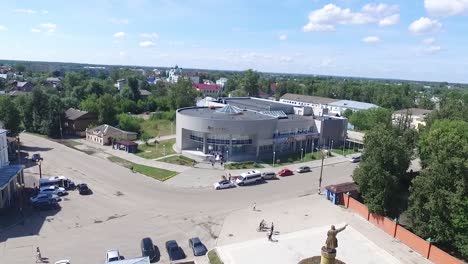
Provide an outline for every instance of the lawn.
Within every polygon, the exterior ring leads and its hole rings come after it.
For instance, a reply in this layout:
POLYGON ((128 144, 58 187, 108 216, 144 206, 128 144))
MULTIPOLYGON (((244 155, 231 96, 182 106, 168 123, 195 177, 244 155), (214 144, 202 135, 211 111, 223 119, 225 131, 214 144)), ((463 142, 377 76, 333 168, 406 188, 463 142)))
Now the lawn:
POLYGON ((141 124, 141 128, 143 132, 145 132, 154 137, 159 136, 171 135, 175 133, 175 121, 166 120, 164 119, 159 119, 155 120, 147 119, 149 120, 144 120, 141 124))
POLYGON ((76 149, 75 148, 75 146, 79 145, 83 145, 82 144, 73 140, 62 140, 64 141, 59 142, 61 141, 56 141, 60 143, 61 143, 66 146, 72 148, 76 149))
MULTIPOLYGON (((288 155, 276 156, 275 159, 275 166, 281 166, 288 165, 296 163, 306 162, 319 159, 321 158, 321 153, 319 152, 314 152, 313 154, 309 153, 307 153, 303 156, 301 161, 301 157, 300 153, 297 153, 288 155)), ((271 159, 269 160, 263 160, 263 163, 270 164, 272 164, 273 160, 271 159)))
POLYGON ((132 169, 137 172, 145 175, 151 177, 160 181, 164 181, 177 175, 177 173, 173 171, 166 170, 152 167, 133 163, 131 162, 118 157, 112 156, 107 158, 114 163, 117 163, 127 168, 132 169))
POLYGON ((175 143, 175 139, 170 139, 168 140, 161 141, 158 143, 149 143, 148 145, 144 144, 139 145, 138 147, 138 151, 137 155, 143 158, 149 159, 153 159, 158 158, 169 155, 175 153, 172 147, 175 143))
POLYGON ((163 159, 157 160, 159 161, 174 164, 187 166, 191 166, 197 163, 195 161, 191 159, 180 155, 175 155, 177 156, 171 156, 163 159))
POLYGON ((345 147, 344 152, 344 154, 343 153, 343 149, 341 148, 339 149, 332 149, 331 151, 336 154, 340 155, 346 155, 344 156, 351 155, 356 153, 360 153, 359 152, 357 149, 358 148, 354 149, 346 149, 345 147))
POLYGON ((208 256, 210 264, 223 264, 223 262, 222 262, 217 254, 217 253, 214 249, 208 252, 208 256))
POLYGON ((252 161, 248 161, 246 162, 230 163, 225 165, 225 168, 228 169, 247 169, 260 168, 264 168, 261 164, 255 163, 252 161))

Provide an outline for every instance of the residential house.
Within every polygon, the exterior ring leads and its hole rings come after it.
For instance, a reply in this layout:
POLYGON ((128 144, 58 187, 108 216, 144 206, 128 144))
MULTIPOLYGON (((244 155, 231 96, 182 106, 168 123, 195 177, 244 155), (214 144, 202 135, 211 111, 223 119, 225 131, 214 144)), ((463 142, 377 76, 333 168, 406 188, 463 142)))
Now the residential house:
POLYGON ((392 120, 394 124, 398 123, 402 121, 407 117, 408 118, 407 122, 410 127, 413 128, 419 129, 420 126, 425 126, 426 124, 426 116, 434 110, 419 109, 417 108, 410 108, 408 109, 404 109, 393 112, 392 116, 392 120))
POLYGON ((50 77, 46 79, 46 83, 50 86, 54 87, 55 88, 59 88, 61 83, 61 79, 57 77, 50 77))
POLYGON ((122 130, 109 125, 104 124, 94 128, 90 129, 86 129, 86 140, 102 145, 113 145, 115 141, 126 140, 137 140, 137 133, 122 130))
POLYGON ((6 74, 0 74, 0 78, 4 79, 5 80, 9 79, 8 78, 8 74, 4 73, 6 74))
POLYGON ((203 79, 202 82, 204 84, 210 84, 208 85, 216 84, 216 83, 208 79, 203 79))
POLYGON ((80 136, 84 137, 86 134, 86 130, 90 125, 97 124, 98 121, 97 114, 72 108, 70 108, 65 111, 65 116, 63 124, 63 133, 66 135, 80 136))
POLYGON ((124 79, 120 79, 114 84, 114 88, 115 86, 119 91, 123 88, 126 83, 126 80, 124 79))
POLYGON ((140 95, 142 98, 145 98, 152 94, 150 91, 143 89, 139 89, 140 95))
POLYGON ((13 79, 22 81, 24 78, 24 77, 22 72, 18 72, 13 74, 13 79))
POLYGON ((227 84, 228 79, 223 77, 219 79, 216 82, 217 85, 223 89, 225 89, 227 84))
POLYGON ((222 90, 218 85, 212 84, 213 85, 205 84, 193 84, 192 87, 203 94, 204 97, 208 96, 211 97, 218 97, 220 94, 222 90))
POLYGON ((20 190, 18 190, 24 186, 24 179, 23 172, 24 166, 20 165, 10 165, 8 155, 7 130, 0 129, 0 212, 19 204, 22 202, 21 198, 19 195, 20 190))
POLYGON ((28 82, 24 82, 13 80, 15 81, 10 81, 9 84, 10 91, 18 91, 27 92, 31 92, 34 87, 32 83, 28 82))

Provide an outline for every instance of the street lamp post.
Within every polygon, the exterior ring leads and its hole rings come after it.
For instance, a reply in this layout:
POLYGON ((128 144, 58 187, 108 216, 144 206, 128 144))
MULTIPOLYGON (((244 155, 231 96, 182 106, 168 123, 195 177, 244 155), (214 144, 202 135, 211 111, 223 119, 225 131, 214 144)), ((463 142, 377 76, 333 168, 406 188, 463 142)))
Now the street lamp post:
POLYGON ((301 161, 303 161, 303 148, 301 148, 301 161))
POLYGON ((226 150, 226 161, 228 161, 229 155, 229 150, 226 150))
POLYGON ((274 150, 273 152, 273 156, 272 165, 274 168, 275 164, 275 156, 276 152, 274 150))
POLYGON ((42 162, 40 159, 38 163, 39 169, 39 174, 41 180, 42 177, 41 162, 42 162))
POLYGON ((322 180, 323 170, 323 166, 324 162, 325 154, 326 151, 322 150, 321 153, 322 155, 321 168, 319 180, 318 194, 321 194, 321 186, 322 180))

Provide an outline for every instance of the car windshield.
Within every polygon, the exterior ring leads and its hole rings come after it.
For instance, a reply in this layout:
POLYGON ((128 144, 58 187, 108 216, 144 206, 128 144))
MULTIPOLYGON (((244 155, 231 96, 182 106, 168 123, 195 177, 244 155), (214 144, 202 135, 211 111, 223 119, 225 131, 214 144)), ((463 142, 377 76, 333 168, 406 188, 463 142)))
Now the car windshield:
POLYGON ((239 181, 240 180, 243 180, 245 178, 242 176, 238 176, 239 181))

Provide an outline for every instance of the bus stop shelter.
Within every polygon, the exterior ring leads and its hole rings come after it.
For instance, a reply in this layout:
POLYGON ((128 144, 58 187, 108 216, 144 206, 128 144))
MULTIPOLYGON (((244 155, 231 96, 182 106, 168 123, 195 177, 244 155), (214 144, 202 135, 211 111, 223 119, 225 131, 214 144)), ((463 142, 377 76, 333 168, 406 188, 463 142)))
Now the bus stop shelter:
POLYGON ((119 150, 123 150, 127 152, 128 153, 137 153, 138 149, 138 144, 133 141, 127 140, 121 140, 114 142, 113 147, 113 148, 119 150))
POLYGON ((330 201, 332 201, 332 203, 336 205, 340 204, 344 204, 343 195, 343 193, 349 193, 350 196, 356 197, 358 193, 358 186, 353 182, 347 182, 345 183, 330 185, 325 187, 326 191, 326 199, 330 201))

